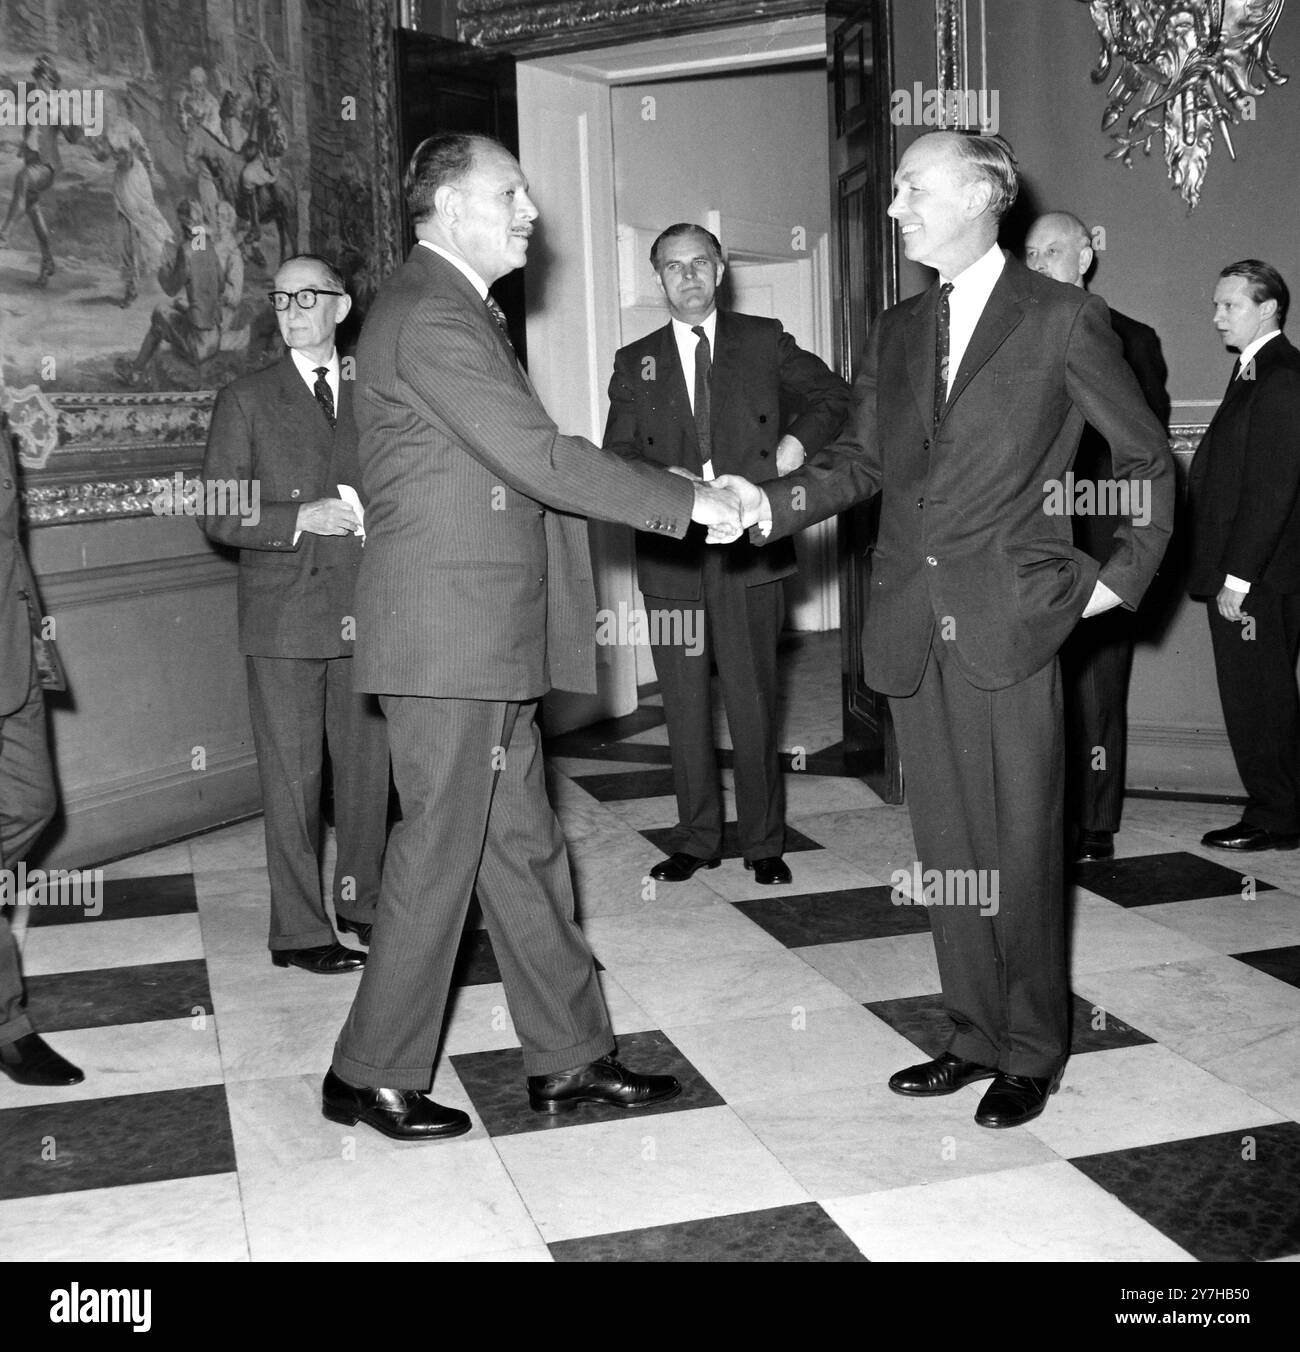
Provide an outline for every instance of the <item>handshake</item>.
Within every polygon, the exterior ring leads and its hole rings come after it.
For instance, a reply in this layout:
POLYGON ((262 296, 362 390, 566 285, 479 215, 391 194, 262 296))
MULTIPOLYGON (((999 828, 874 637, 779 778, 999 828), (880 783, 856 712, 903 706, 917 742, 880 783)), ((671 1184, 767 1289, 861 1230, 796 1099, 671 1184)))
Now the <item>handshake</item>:
POLYGON ((707 544, 727 544, 735 541, 750 527, 762 520, 771 520, 770 509, 764 491, 740 476, 724 475, 710 481, 706 481, 679 467, 672 467, 669 471, 690 479, 695 487, 695 499, 691 519, 708 527, 707 544))

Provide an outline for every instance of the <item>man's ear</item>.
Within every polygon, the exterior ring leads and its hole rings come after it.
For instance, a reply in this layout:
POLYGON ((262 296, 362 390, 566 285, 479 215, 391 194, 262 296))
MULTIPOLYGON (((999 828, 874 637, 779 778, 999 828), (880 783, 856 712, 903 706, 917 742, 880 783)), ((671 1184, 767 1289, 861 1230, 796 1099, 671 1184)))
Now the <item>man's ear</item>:
POLYGON ((334 298, 336 305, 336 317, 335 321, 336 325, 342 323, 349 313, 352 307, 352 297, 345 293, 342 295, 334 298))
POLYGON ((1277 315, 1278 309, 1278 301, 1274 298, 1270 298, 1260 303, 1260 313, 1265 318, 1272 319, 1277 315))
POLYGON ((991 201, 993 193, 993 185, 982 176, 973 176, 968 186, 966 201, 968 218, 974 220, 983 214, 987 209, 991 201))
POLYGON ((665 296, 667 295, 663 281, 662 274, 656 269, 654 274, 656 282, 660 290, 665 296))
POLYGON ((1095 257, 1095 252, 1091 246, 1085 246, 1080 250, 1079 257, 1079 276, 1082 280, 1087 274, 1091 268, 1095 257))
POLYGON ((726 264, 720 261, 716 263, 715 288, 720 285, 726 270, 726 264))
POLYGON ((435 192, 434 204, 437 215, 450 223, 456 218, 459 191, 454 184, 442 184, 435 192))

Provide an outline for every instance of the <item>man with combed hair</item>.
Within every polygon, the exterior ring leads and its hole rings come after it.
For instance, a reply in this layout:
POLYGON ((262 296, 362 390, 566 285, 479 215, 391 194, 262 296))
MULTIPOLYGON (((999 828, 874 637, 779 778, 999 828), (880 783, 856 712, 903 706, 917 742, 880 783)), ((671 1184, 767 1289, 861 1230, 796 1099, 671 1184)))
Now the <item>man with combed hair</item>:
MULTIPOLYGON (((1079 861, 1112 858, 1123 803, 1127 693, 1134 643, 1133 613, 1119 606, 1072 632, 1061 653, 1065 693, 1067 738, 1067 807, 1073 820, 1071 851, 1079 861)), ((1025 245, 1025 261, 1032 270, 1072 286, 1083 287, 1095 260, 1092 237, 1080 218, 1066 211, 1042 214, 1029 229, 1025 245)), ((1166 389, 1167 371, 1155 330, 1110 307, 1110 322, 1150 409, 1167 429, 1170 401, 1166 389)), ((1102 493, 1096 492, 1096 511, 1071 517, 1076 545, 1102 563, 1109 556, 1120 515, 1102 510, 1102 493)), ((1073 468, 1075 482, 1098 488, 1115 482, 1109 446, 1094 427, 1086 425, 1073 468)))
POLYGON ((440 134, 419 145, 404 183, 417 241, 406 262, 381 288, 359 339, 356 407, 367 505, 367 540, 357 597, 357 687, 381 695, 403 815, 390 840, 370 958, 323 1087, 323 1111, 332 1121, 365 1123, 399 1140, 447 1137, 469 1130, 469 1116, 428 1098, 457 944, 474 894, 481 904, 520 1042, 531 1107, 546 1113, 566 1112, 587 1101, 633 1110, 664 1101, 681 1091, 673 1076, 637 1074, 613 1059, 614 1040, 590 951, 577 925, 565 845, 544 785, 537 703, 549 687, 594 691, 594 599, 585 514, 671 537, 682 537, 690 521, 739 523, 735 494, 605 454, 588 441, 559 434, 516 359, 490 285, 524 264, 538 215, 519 164, 502 145, 485 137, 440 134))
MULTIPOLYGON (((777 651, 784 614, 784 579, 797 569, 793 541, 762 551, 742 539, 722 550, 706 548, 704 530, 694 530, 681 542, 639 532, 636 539, 638 578, 650 616, 691 613, 703 641, 693 650, 651 624, 651 643, 668 729, 678 816, 676 848, 649 871, 656 881, 678 882, 720 862, 723 839, 722 797, 714 741, 710 667, 716 665, 733 748, 738 846, 757 883, 788 884, 793 878, 784 858, 784 783, 779 758, 777 651)), ((802 350, 777 320, 717 309, 716 293, 725 271, 720 243, 712 233, 688 222, 669 226, 653 243, 650 259, 670 313, 670 323, 616 352, 604 446, 608 451, 709 478, 733 472, 759 483, 789 472, 841 430, 851 397, 846 383, 813 354, 802 350)))
POLYGON ((1238 823, 1206 833, 1203 845, 1241 852, 1300 846, 1300 699, 1296 683, 1296 661, 1300 638, 1300 353, 1283 333, 1290 291, 1276 267, 1249 258, 1224 268, 1214 291, 1214 323, 1226 348, 1239 354, 1225 395, 1199 446, 1188 476, 1192 522, 1190 595, 1205 600, 1228 739, 1249 801, 1238 823))
POLYGON ((845 432, 800 470, 759 490, 734 479, 754 541, 779 538, 881 493, 881 514, 863 637, 864 678, 891 700, 919 860, 927 870, 982 870, 998 888, 998 912, 938 903, 929 914, 952 1037, 939 1057, 893 1075, 890 1088, 909 1097, 947 1094, 991 1077, 974 1119, 983 1127, 1012 1127, 1036 1118, 1057 1086, 1070 1044, 1063 871, 1063 721, 1058 649, 1077 623, 1119 605, 1136 607, 1168 542, 1174 473, 1163 430, 1144 402, 1099 300, 1036 275, 997 248, 998 222, 1017 194, 1015 157, 1001 137, 932 133, 915 140, 900 160, 888 214, 899 226, 905 255, 940 274, 929 290, 885 311, 871 329, 845 432), (1045 486, 1070 470, 1085 420, 1107 436, 1118 475, 1151 483, 1151 520, 1121 522, 1108 560, 1100 564, 1074 546, 1068 520, 1044 514, 1045 486))

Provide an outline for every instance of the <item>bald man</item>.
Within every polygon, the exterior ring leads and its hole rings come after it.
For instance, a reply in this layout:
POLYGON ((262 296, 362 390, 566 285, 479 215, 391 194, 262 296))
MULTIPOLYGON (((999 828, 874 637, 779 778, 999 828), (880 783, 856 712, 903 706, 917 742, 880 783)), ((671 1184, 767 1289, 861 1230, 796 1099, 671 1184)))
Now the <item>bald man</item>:
MULTIPOLYGON (((1118 607, 1076 628, 1061 650, 1066 711, 1067 809, 1074 821, 1074 856, 1081 861, 1112 857, 1121 814, 1124 783, 1127 690, 1134 642, 1134 614, 1118 607)), ((1082 289, 1095 260, 1091 233, 1077 215, 1053 211, 1037 218, 1026 237, 1025 258, 1032 271, 1082 289)), ((1109 320, 1149 407, 1167 430, 1170 403, 1165 387, 1167 373, 1157 334, 1149 327, 1111 308, 1109 320)), ((1073 470, 1075 487, 1113 480, 1111 450, 1104 437, 1092 425, 1085 425, 1073 470)), ((1123 518, 1102 512, 1072 516, 1075 545, 1103 564, 1114 547, 1114 530, 1123 518)), ((1098 507, 1107 505, 1101 494, 1095 495, 1098 507)))

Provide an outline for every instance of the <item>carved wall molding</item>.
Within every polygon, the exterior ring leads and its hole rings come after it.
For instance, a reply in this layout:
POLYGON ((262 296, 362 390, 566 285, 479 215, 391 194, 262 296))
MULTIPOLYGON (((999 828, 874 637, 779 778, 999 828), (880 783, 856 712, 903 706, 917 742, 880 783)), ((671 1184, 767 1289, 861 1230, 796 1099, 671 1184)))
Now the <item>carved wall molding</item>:
POLYGON ((458 32, 461 40, 480 46, 533 55, 590 47, 613 41, 668 36, 696 29, 754 22, 822 11, 822 5, 804 0, 761 0, 757 3, 743 3, 739 0, 459 0, 458 32))
POLYGON ((1192 211, 1200 200, 1217 127, 1231 158, 1236 158, 1229 127, 1254 118, 1254 103, 1271 85, 1282 85, 1287 79, 1269 56, 1268 46, 1287 0, 1079 0, 1087 4, 1101 41, 1101 53, 1090 78, 1098 84, 1112 76, 1101 126, 1117 144, 1106 156, 1130 167, 1136 149, 1150 156, 1153 139, 1160 136, 1168 177, 1192 211))

